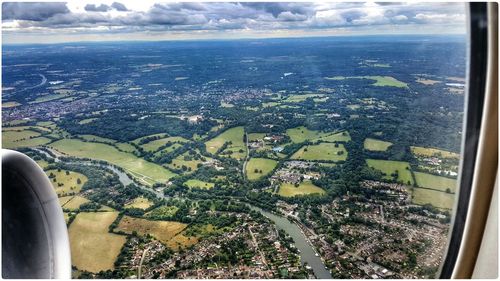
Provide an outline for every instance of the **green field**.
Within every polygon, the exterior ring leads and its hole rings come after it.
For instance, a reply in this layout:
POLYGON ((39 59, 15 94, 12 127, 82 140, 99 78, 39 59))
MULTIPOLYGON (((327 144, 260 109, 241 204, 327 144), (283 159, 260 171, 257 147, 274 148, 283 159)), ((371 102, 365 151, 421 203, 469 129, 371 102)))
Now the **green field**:
POLYGON ((177 213, 178 209, 178 207, 174 206, 161 206, 159 207, 154 209, 147 213, 146 216, 150 218, 168 218, 173 216, 177 213))
POLYGON ((124 216, 119 223, 117 229, 126 233, 131 233, 135 231, 139 234, 143 235, 147 234, 151 235, 160 241, 164 243, 168 242, 171 239, 186 228, 187 224, 171 221, 156 221, 124 216))
POLYGON ((385 141, 370 138, 366 138, 364 141, 364 147, 366 150, 375 151, 387 151, 387 150, 393 143, 385 141))
POLYGON ((260 139, 261 141, 265 136, 267 134, 263 133, 249 133, 248 136, 248 141, 255 141, 260 139))
POLYGON ((86 118, 88 119, 84 119, 78 122, 78 124, 82 125, 90 123, 98 119, 99 118, 86 118))
POLYGON ((418 172, 414 172, 416 183, 419 187, 424 187, 446 192, 448 189, 451 193, 455 193, 457 185, 457 181, 454 179, 450 179, 445 177, 437 176, 430 174, 418 172))
POLYGON ((263 158, 251 158, 248 162, 246 166, 246 174, 248 179, 251 180, 256 180, 268 174, 276 167, 277 163, 277 161, 269 159, 263 158), (255 171, 257 168, 258 172, 256 173, 255 171))
POLYGON ((202 162, 201 160, 197 160, 192 156, 190 156, 187 152, 181 155, 180 155, 174 159, 173 159, 171 163, 167 165, 169 168, 177 170, 182 169, 183 171, 192 172, 196 171, 198 168, 198 164, 201 164, 202 162), (187 168, 184 170, 183 166, 187 168), (188 159, 190 160, 185 160, 188 159))
POLYGON ((83 212, 78 214, 73 222, 70 226, 68 230, 71 249, 71 257, 72 265, 79 269, 94 272, 98 272, 102 270, 110 270, 114 268, 114 263, 122 247, 126 240, 126 236, 114 234, 108 232, 108 226, 118 217, 118 212, 83 212))
POLYGON ((121 150, 127 152, 132 153, 137 150, 136 149, 134 146, 128 143, 115 143, 116 146, 121 150))
POLYGON ((415 146, 411 146, 410 148, 413 154, 420 156, 429 157, 436 156, 434 157, 443 158, 452 158, 457 159, 461 156, 459 154, 443 150, 432 148, 419 147, 415 146))
POLYGON ((101 137, 93 135, 79 135, 82 139, 93 142, 99 142, 111 144, 115 143, 116 141, 112 139, 106 138, 101 137))
POLYGON ((191 188, 210 189, 214 187, 216 185, 213 183, 206 182, 199 180, 195 179, 191 179, 183 183, 188 187, 191 188))
POLYGON ((154 153, 155 156, 159 156, 161 155, 170 153, 176 150, 181 147, 182 147, 182 144, 176 143, 154 153))
POLYGON ((59 196, 63 196, 71 193, 75 194, 79 192, 87 180, 86 176, 82 174, 70 171, 67 172, 70 174, 66 175, 66 170, 57 171, 59 170, 49 170, 45 172, 48 176, 56 192, 59 196), (78 183, 78 179, 80 179, 80 183, 78 183))
POLYGON ((369 159, 365 159, 368 166, 381 171, 384 175, 384 179, 392 180, 391 174, 395 173, 395 171, 398 171, 398 181, 409 185, 413 185, 413 180, 410 169, 409 163, 400 161, 381 160, 369 159))
POLYGON ((322 133, 318 131, 310 130, 304 126, 300 126, 300 127, 293 128, 291 129, 287 129, 286 132, 287 134, 294 143, 299 143, 303 142, 307 140, 312 140, 320 137, 324 137, 326 134, 322 133))
POLYGON ((325 94, 303 94, 299 95, 290 95, 284 100, 282 101, 287 102, 292 102, 292 103, 296 102, 300 102, 304 101, 309 98, 322 98, 326 96, 325 94))
POLYGON ((292 159, 308 160, 319 161, 344 161, 347 159, 348 153, 345 148, 343 144, 337 144, 337 148, 335 143, 319 143, 321 144, 304 146, 301 148, 290 157, 292 159), (341 153, 340 155, 337 153, 341 153))
POLYGON ((244 129, 245 128, 241 127, 235 127, 227 130, 220 134, 214 138, 204 143, 208 152, 214 154, 227 142, 231 142, 233 144, 228 145, 228 147, 221 153, 224 154, 229 151, 233 151, 229 155, 233 158, 240 159, 244 158, 246 154, 246 147, 243 141, 244 129), (244 152, 239 152, 240 148, 244 152))
POLYGON ((389 76, 358 76, 346 77, 340 76, 337 76, 333 77, 325 77, 325 79, 330 80, 335 80, 356 79, 365 79, 374 80, 373 86, 389 86, 401 88, 408 88, 408 87, 407 83, 405 83, 394 78, 389 76))
POLYGON ((145 144, 141 145, 144 149, 145 150, 149 152, 155 151, 162 146, 168 143, 168 142, 173 143, 183 143, 189 141, 182 137, 165 137, 167 138, 157 139, 159 140, 154 140, 145 144))
POLYGON ((166 135, 168 134, 163 133, 159 133, 157 134, 149 135, 138 138, 132 141, 132 143, 140 145, 139 144, 139 143, 142 139, 150 137, 154 137, 158 136, 163 138, 168 136, 166 135))
MULTIPOLYGON (((12 149, 24 147, 34 147, 46 144, 50 142, 51 140, 47 138, 39 136, 42 134, 31 130, 26 129, 16 130, 12 130, 8 128, 3 128, 2 133, 2 148, 12 149)), ((27 127, 15 127, 18 128, 29 128, 27 127)))
POLYGON ((2 103, 2 108, 10 108, 15 107, 21 105, 20 103, 13 101, 9 102, 6 102, 2 103))
MULTIPOLYGON (((60 200, 61 205, 63 208, 64 209, 68 209, 72 211, 79 209, 79 208, 82 204, 90 202, 91 201, 83 197, 77 195, 71 197, 67 200, 60 200)), ((66 197, 61 197, 66 199, 69 196, 64 196, 66 197)))
POLYGON ((430 204, 438 208, 451 210, 453 207, 455 199, 455 195, 444 192, 427 189, 419 188, 413 188, 412 197, 412 203, 414 204, 421 205, 430 204))
POLYGON ((309 181, 303 181, 305 182, 300 183, 298 187, 290 183, 283 183, 280 185, 278 194, 281 196, 286 197, 290 197, 303 195, 316 194, 322 195, 325 194, 325 191, 311 182, 309 181))
POLYGON ((119 151, 114 147, 110 145, 100 143, 86 142, 75 139, 64 139, 53 143, 49 146, 65 154, 72 156, 84 158, 89 158, 99 160, 103 160, 123 168, 129 172, 135 177, 149 185, 158 182, 166 182, 176 174, 158 165, 139 158, 132 154, 119 151))
POLYGON ((317 138, 312 140, 312 141, 316 141, 331 142, 347 142, 351 140, 351 139, 350 135, 348 131, 342 131, 344 132, 332 133, 328 133, 324 135, 322 135, 317 138))
POLYGON ((149 199, 142 197, 138 197, 136 198, 130 202, 124 205, 125 208, 129 208, 146 209, 152 206, 154 204, 149 199))
POLYGON ((287 135, 289 136, 293 143, 300 143, 306 141, 317 141, 332 142, 336 142, 340 141, 345 142, 352 140, 348 131, 340 132, 323 132, 311 130, 303 126, 298 127, 286 130, 287 135))

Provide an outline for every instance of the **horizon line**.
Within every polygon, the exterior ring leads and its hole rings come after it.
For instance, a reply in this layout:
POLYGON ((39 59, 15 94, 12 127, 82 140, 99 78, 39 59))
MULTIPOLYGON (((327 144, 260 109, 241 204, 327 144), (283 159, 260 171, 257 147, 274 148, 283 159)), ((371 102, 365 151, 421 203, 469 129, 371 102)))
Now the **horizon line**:
POLYGON ((467 32, 463 33, 412 33, 374 34, 340 34, 336 35, 334 34, 307 36, 289 36, 267 37, 250 37, 228 38, 215 38, 211 39, 203 38, 188 38, 156 39, 158 38, 150 39, 134 39, 112 40, 82 40, 54 42, 36 42, 14 43, 4 43, 6 34, 2 34, 2 46, 40 45, 54 45, 90 43, 125 43, 168 42, 199 42, 222 41, 231 41, 254 40, 265 40, 288 39, 303 39, 351 37, 402 37, 406 36, 415 37, 448 37, 453 36, 458 37, 467 35, 467 32))

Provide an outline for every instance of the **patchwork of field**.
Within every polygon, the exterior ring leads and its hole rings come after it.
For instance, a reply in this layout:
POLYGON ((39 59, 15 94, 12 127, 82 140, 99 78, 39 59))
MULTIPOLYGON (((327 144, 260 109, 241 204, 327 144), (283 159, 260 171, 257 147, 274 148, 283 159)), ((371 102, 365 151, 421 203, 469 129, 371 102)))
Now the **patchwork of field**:
POLYGON ((393 143, 385 141, 370 138, 366 138, 364 141, 364 147, 366 150, 375 151, 387 151, 387 150, 393 143))
POLYGON ((71 156, 94 159, 97 160, 103 160, 123 168, 129 172, 134 176, 148 185, 158 182, 166 182, 176 174, 156 164, 144 160, 132 154, 119 151, 114 147, 106 144, 89 142, 85 142, 75 139, 64 139, 53 143, 49 146, 60 152, 71 156))
POLYGON ((413 188, 412 197, 412 203, 419 205, 429 204, 435 207, 442 209, 448 209, 448 210, 452 209, 454 204, 455 198, 455 194, 451 194, 444 192, 427 189, 421 188, 413 188))
POLYGON ((268 174, 276 167, 277 163, 277 161, 271 159, 261 158, 252 158, 247 162, 246 169, 246 174, 248 179, 251 180, 256 180, 268 174), (259 172, 254 172, 257 170, 259 172))
POLYGON ((432 148, 419 147, 415 146, 411 146, 410 148, 413 154, 420 156, 428 157, 432 157, 453 158, 457 159, 461 156, 459 154, 443 150, 432 148))
POLYGON ((348 77, 340 76, 337 76, 333 77, 325 77, 325 79, 330 80, 335 80, 356 79, 365 79, 374 80, 373 84, 371 85, 376 86, 388 86, 402 88, 408 88, 408 87, 407 83, 405 83, 394 78, 390 76, 354 76, 348 77))
POLYGON ((306 141, 314 141, 335 142, 346 142, 351 140, 350 134, 346 131, 342 132, 323 132, 311 130, 303 126, 298 127, 286 130, 287 135, 289 136, 293 143, 300 143, 306 141))
POLYGON ((416 183, 419 187, 422 187, 434 189, 441 191, 446 192, 447 190, 452 193, 455 193, 457 185, 457 180, 430 174, 418 172, 414 172, 416 183))
POLYGON ((413 180, 410 169, 409 163, 400 161, 381 160, 371 159, 365 159, 368 166, 381 171, 385 175, 382 177, 391 181, 393 177, 390 175, 398 171, 398 181, 409 185, 413 185, 413 180))
POLYGON ((222 153, 223 154, 226 152, 231 151, 230 157, 238 159, 242 159, 246 154, 246 146, 243 141, 244 128, 240 126, 241 127, 235 127, 227 130, 217 136, 209 141, 205 142, 206 148, 208 152, 214 154, 227 142, 232 142, 227 147, 222 153), (239 150, 243 150, 243 152, 239 152, 239 150))
POLYGON ((83 212, 78 214, 72 223, 69 228, 69 237, 71 249, 71 254, 72 264, 80 270, 86 270, 92 272, 98 272, 102 270, 110 270, 114 268, 114 263, 122 247, 126 240, 125 236, 109 233, 108 230, 109 225, 117 218, 119 212, 83 212))
POLYGON ((304 195, 317 194, 321 195, 325 194, 325 191, 311 182, 309 181, 305 181, 301 183, 300 183, 298 187, 290 183, 282 183, 279 188, 278 194, 281 196, 286 197, 290 197, 304 195))
POLYGON ((55 190, 58 195, 62 195, 70 193, 76 193, 80 192, 81 188, 87 181, 87 177, 84 175, 76 172, 68 171, 67 170, 68 174, 66 174, 66 170, 60 170, 62 171, 54 170, 49 170, 45 172, 48 176, 55 190), (81 181, 78 184, 78 178, 81 181))
POLYGON ((187 181, 183 184, 190 188, 211 189, 216 185, 213 183, 206 182, 199 180, 195 179, 191 179, 187 181))
POLYGON ((125 208, 129 208, 146 209, 152 206, 154 204, 149 199, 142 197, 137 197, 132 201, 124 205, 125 208))
POLYGON ((21 129, 23 127, 16 127, 21 128, 17 130, 5 128, 2 129, 2 148, 12 149, 24 147, 34 147, 43 145, 49 143, 51 140, 45 137, 42 137, 40 133, 27 129, 21 129))
POLYGON ((325 143, 321 143, 316 145, 306 145, 301 148, 290 157, 291 159, 295 159, 317 161, 344 161, 347 159, 348 153, 343 144, 325 143))
POLYGON ((160 147, 165 145, 169 143, 183 143, 188 142, 188 140, 182 137, 167 137, 162 139, 154 140, 152 141, 142 145, 143 149, 149 152, 158 150, 160 147))
POLYGON ((156 221, 126 216, 124 216, 120 221, 116 229, 130 234, 134 231, 141 235, 145 235, 147 234, 151 235, 160 241, 164 243, 168 242, 187 227, 187 224, 171 221, 156 221))

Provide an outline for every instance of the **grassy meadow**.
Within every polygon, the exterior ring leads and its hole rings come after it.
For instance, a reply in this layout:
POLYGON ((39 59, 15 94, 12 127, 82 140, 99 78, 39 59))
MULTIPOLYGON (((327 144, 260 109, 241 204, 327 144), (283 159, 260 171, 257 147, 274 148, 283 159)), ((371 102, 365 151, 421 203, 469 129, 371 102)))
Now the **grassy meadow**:
POLYGON ((230 157, 238 159, 244 158, 246 154, 246 146, 243 141, 244 128, 240 126, 241 127, 235 127, 227 130, 220 134, 214 138, 205 142, 206 148, 208 152, 214 154, 227 142, 233 143, 228 146, 222 153, 223 154, 228 151, 232 151, 232 154, 230 154, 230 157), (240 148, 244 152, 239 152, 240 148))
POLYGON ((384 179, 392 180, 391 174, 395 173, 395 171, 398 171, 398 181, 405 183, 403 184, 413 185, 413 180, 410 169, 409 163, 400 161, 381 160, 369 159, 365 159, 368 166, 381 171, 384 175, 384 179))
POLYGON ((316 194, 322 195, 325 194, 325 191, 311 182, 309 181, 305 181, 300 183, 298 187, 290 183, 282 183, 279 188, 278 194, 281 196, 285 197, 289 197, 305 195, 316 194))
POLYGON ((268 174, 276 167, 277 163, 277 161, 269 159, 263 158, 251 158, 248 162, 246 166, 246 174, 248 179, 251 180, 256 180, 268 174), (255 173, 256 168, 259 172, 255 173), (263 172, 261 174, 260 171, 261 171, 263 172))
POLYGON ((448 178, 434 175, 420 172, 414 172, 415 177, 417 186, 422 187, 433 189, 446 192, 448 189, 451 193, 455 193, 457 186, 457 180, 448 178))
POLYGON ((387 151, 388 148, 393 145, 393 143, 385 141, 370 138, 366 138, 364 141, 364 147, 366 150, 375 151, 387 151))
POLYGON ((337 144, 337 148, 334 143, 321 143, 316 145, 308 145, 301 148, 290 157, 292 159, 306 160, 317 161, 344 161, 347 159, 348 153, 343 145, 344 144, 337 144), (342 153, 340 155, 337 153, 342 153))
POLYGON ((109 225, 117 218, 119 212, 80 212, 69 227, 69 235, 71 250, 71 254, 72 264, 79 269, 94 272, 98 272, 102 270, 110 270, 114 268, 114 263, 122 247, 126 240, 125 236, 109 233, 108 230, 109 225))
POLYGON ((144 160, 132 154, 119 151, 115 147, 105 144, 99 143, 85 142, 75 139, 64 139, 53 143, 50 146, 62 153, 72 156, 84 158, 88 158, 98 160, 103 160, 123 168, 129 172, 134 176, 148 185, 158 182, 166 182, 176 174, 156 164, 144 160))
POLYGON ((49 178, 56 192, 59 196, 62 195, 72 193, 79 193, 82 187, 88 180, 86 176, 82 174, 75 172, 69 170, 67 175, 65 170, 60 171, 56 170, 49 170, 45 172, 48 176, 52 175, 55 177, 49 178), (78 179, 80 179, 80 183, 78 183, 78 179))

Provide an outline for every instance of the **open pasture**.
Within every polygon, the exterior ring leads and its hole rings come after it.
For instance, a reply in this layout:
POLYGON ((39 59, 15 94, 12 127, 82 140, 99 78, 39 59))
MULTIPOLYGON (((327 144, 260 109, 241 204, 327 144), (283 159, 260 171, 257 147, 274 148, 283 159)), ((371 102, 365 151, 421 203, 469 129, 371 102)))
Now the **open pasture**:
POLYGON ((344 161, 347 159, 348 153, 343 144, 325 143, 321 143, 316 145, 308 145, 301 148, 290 157, 292 159, 308 160, 317 161, 344 161))
MULTIPOLYGON (((62 205, 63 210, 64 209, 67 209, 73 211, 79 209, 79 207, 83 204, 90 202, 91 201, 81 196, 75 195, 77 196, 73 196, 62 205)), ((67 197, 62 197, 65 198, 67 197)))
POLYGON ((59 196, 72 193, 75 194, 79 192, 84 184, 87 182, 87 178, 85 175, 75 172, 69 170, 67 175, 65 170, 60 171, 56 170, 49 170, 45 172, 48 176, 56 192, 59 196))
POLYGON ((27 129, 17 130, 6 128, 2 128, 2 148, 12 149, 24 147, 34 147, 46 144, 50 142, 51 140, 45 137, 41 137, 41 133, 27 129))
POLYGON ((400 161, 381 160, 371 159, 365 159, 368 166, 381 171, 385 175, 382 177, 391 181, 393 177, 390 175, 398 171, 398 181, 409 185, 413 185, 413 180, 410 169, 409 163, 400 161))
POLYGON ((189 141, 182 137, 167 137, 160 139, 151 141, 142 145, 141 145, 144 149, 145 150, 149 152, 158 150, 160 147, 165 145, 170 142, 171 143, 184 143, 189 141))
POLYGON ((246 166, 246 174, 248 179, 251 180, 256 180, 270 173, 276 166, 277 165, 277 161, 271 159, 261 158, 251 158, 248 162, 246 166), (257 170, 259 172, 254 172, 257 170))
POLYGON ((287 197, 299 196, 304 195, 317 194, 321 195, 325 194, 325 191, 311 182, 309 181, 305 181, 300 183, 298 187, 297 188, 294 184, 288 183, 283 183, 280 185, 278 193, 280 196, 287 197))
POLYGON ((364 147, 366 150, 375 151, 387 151, 388 148, 393 145, 393 143, 385 141, 370 138, 366 138, 364 141, 364 147))
POLYGON ((165 182, 175 175, 175 174, 159 165, 146 161, 132 154, 119 151, 114 147, 106 144, 89 142, 85 142, 75 139, 63 139, 51 144, 51 146, 58 151, 71 156, 85 158, 89 158, 97 160, 103 160, 123 168, 128 171, 140 180, 149 185, 158 182, 165 182))
POLYGON ((452 193, 455 193, 457 186, 457 182, 455 179, 451 179, 444 177, 434 175, 420 172, 414 172, 416 183, 419 187, 423 187, 437 190, 445 192, 448 190, 452 193))
POLYGON ((120 221, 116 229, 130 234, 134 231, 141 235, 150 234, 161 242, 166 243, 186 228, 187 224, 171 221, 157 221, 138 218, 124 216, 120 221))
POLYGON ((243 141, 244 128, 240 126, 241 127, 235 127, 227 130, 220 134, 214 138, 205 142, 206 148, 208 152, 214 154, 227 142, 231 142, 231 144, 222 152, 223 154, 228 151, 232 151, 232 154, 230 154, 230 157, 238 159, 242 159, 246 153, 246 146, 243 141), (239 150, 243 150, 243 152, 239 152, 239 150))
POLYGON ((453 207, 455 199, 455 194, 451 194, 444 192, 433 190, 421 188, 413 188, 412 195, 412 204, 422 205, 429 204, 437 208, 451 210, 453 207))
POLYGON ((295 95, 290 95, 285 99, 282 101, 291 103, 302 102, 309 98, 317 98, 322 99, 320 98, 324 98, 327 96, 324 94, 293 94, 295 95))
POLYGON ((452 158, 457 159, 461 156, 457 153, 455 153, 444 150, 433 148, 428 148, 415 146, 411 146, 410 148, 413 154, 418 156, 429 157, 448 158, 452 158))
POLYGON ((107 138, 97 136, 93 135, 80 135, 78 136, 87 141, 94 142, 98 142, 112 144, 116 142, 115 140, 107 138))
POLYGON ((108 226, 118 217, 118 212, 83 212, 78 214, 72 223, 69 228, 69 237, 71 249, 71 254, 72 264, 79 269, 94 272, 98 272, 102 270, 110 270, 114 268, 114 263, 122 247, 126 240, 124 236, 111 233, 108 232, 108 226))
POLYGON ((190 188, 211 189, 216 185, 213 183, 206 182, 199 180, 195 179, 191 179, 187 181, 183 184, 190 188))
POLYGON ((201 164, 202 162, 201 160, 197 160, 186 152, 186 153, 180 155, 174 159, 172 161, 168 166, 169 168, 177 170, 180 169, 185 170, 182 168, 186 166, 187 172, 193 172, 197 170, 198 168, 198 164, 201 164))
POLYGON ((146 209, 152 206, 154 204, 149 199, 142 197, 137 197, 130 202, 124 205, 125 208, 129 208, 146 209))
POLYGON ((375 86, 388 86, 402 88, 408 88, 408 84, 401 81, 400 81, 393 77, 389 76, 358 76, 346 77, 340 76, 337 76, 333 77, 325 77, 325 79, 330 80, 335 80, 340 81, 338 80, 353 79, 367 79, 372 80, 374 81, 372 85, 375 86))

